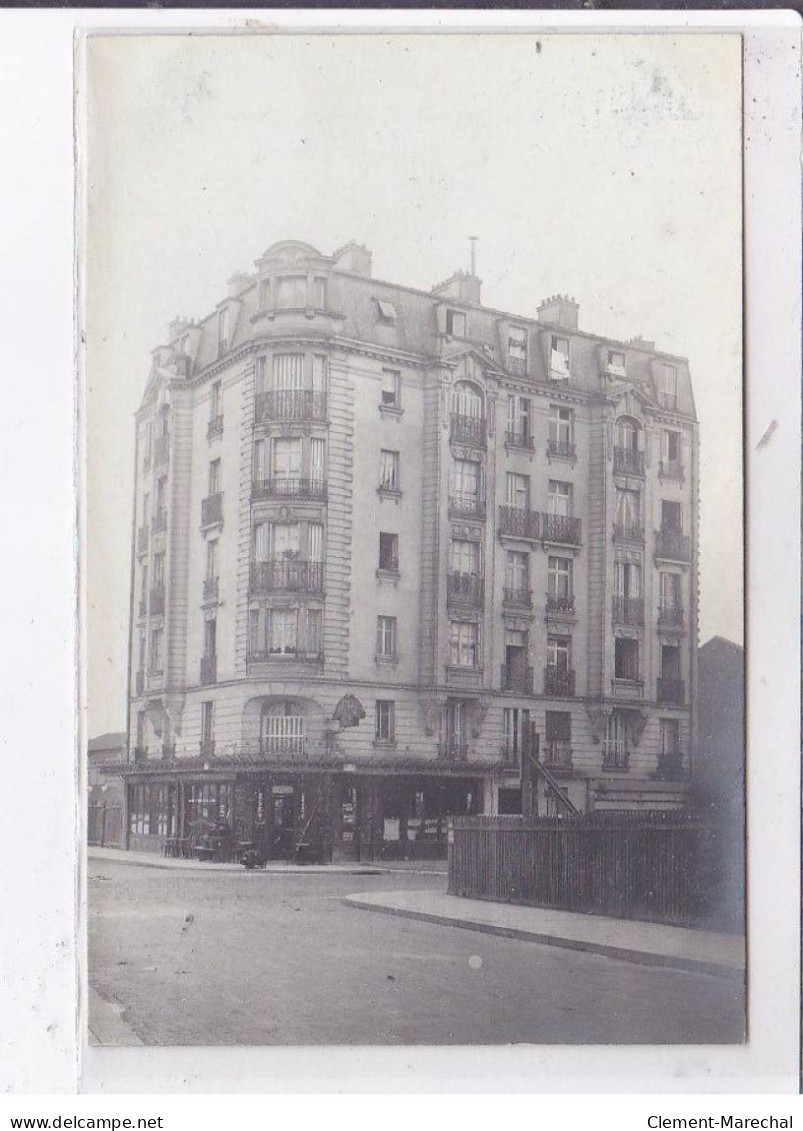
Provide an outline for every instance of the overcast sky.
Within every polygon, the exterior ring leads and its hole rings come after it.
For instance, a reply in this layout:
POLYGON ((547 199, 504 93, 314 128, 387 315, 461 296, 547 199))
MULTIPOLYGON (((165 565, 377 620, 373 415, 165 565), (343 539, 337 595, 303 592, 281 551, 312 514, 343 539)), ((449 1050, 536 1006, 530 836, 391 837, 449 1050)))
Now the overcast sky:
POLYGON ((479 236, 478 266, 485 304, 533 317, 540 299, 559 291, 577 297, 581 328, 625 340, 639 334, 689 359, 701 433, 701 556, 700 643, 716 633, 742 643, 740 51, 739 36, 531 36, 137 36, 94 38, 89 49, 88 199, 89 203, 88 309, 89 735, 125 728, 133 462, 133 419, 149 369, 150 353, 175 313, 201 318, 224 296, 227 279, 281 238, 303 238, 327 254, 352 237, 372 248, 375 276, 426 290, 468 262, 468 235, 479 236))

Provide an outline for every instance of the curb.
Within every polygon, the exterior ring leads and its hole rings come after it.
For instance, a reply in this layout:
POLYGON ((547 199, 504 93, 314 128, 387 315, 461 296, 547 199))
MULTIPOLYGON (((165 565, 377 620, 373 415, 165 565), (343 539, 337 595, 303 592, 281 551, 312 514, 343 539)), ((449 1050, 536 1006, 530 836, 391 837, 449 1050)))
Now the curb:
POLYGON ((689 973, 702 973, 715 976, 743 980, 745 976, 745 969, 687 957, 668 955, 585 940, 573 939, 455 917, 450 917, 428 912, 416 911, 378 904, 346 896, 341 901, 355 908, 510 938, 533 943, 595 954, 636 964, 674 969, 689 973))
POLYGON ((120 859, 94 855, 88 852, 87 860, 99 864, 110 863, 172 872, 176 874, 186 873, 212 875, 256 875, 271 876, 304 875, 382 875, 384 870, 371 867, 344 868, 334 865, 289 866, 282 868, 264 868, 246 869, 240 865, 209 866, 202 863, 173 865, 159 858, 152 861, 133 859, 121 852, 120 859))

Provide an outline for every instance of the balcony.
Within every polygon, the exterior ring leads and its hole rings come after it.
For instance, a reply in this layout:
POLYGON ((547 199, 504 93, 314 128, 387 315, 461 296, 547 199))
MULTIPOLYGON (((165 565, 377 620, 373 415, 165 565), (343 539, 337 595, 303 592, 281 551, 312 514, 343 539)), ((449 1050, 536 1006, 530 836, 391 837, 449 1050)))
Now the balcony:
POLYGON ((222 505, 223 494, 219 492, 202 499, 201 508, 201 526, 208 526, 223 523, 222 505))
POLYGON ((657 682, 657 701, 661 703, 677 705, 683 705, 685 700, 685 688, 684 681, 675 678, 671 679, 662 677, 658 677, 657 682))
POLYGON ((166 463, 169 457, 169 435, 163 435, 156 438, 153 449, 155 466, 158 467, 166 463))
POLYGON ((502 691, 510 691, 522 694, 533 694, 533 668, 529 667, 501 664, 500 686, 502 691))
POLYGON ((223 435, 223 414, 217 414, 208 420, 207 431, 207 439, 211 439, 217 436, 223 435))
POLYGON ((448 505, 450 515, 460 518, 468 517, 475 518, 484 518, 486 513, 485 500, 478 495, 455 494, 450 496, 448 505))
POLYGON ((474 608, 483 608, 485 596, 484 583, 484 578, 477 574, 471 573, 449 572, 447 580, 447 600, 450 605, 464 605, 474 608))
POLYGON ((143 694, 145 686, 145 671, 137 671, 135 681, 136 695, 140 696, 143 694))
POLYGON ((163 614, 165 609, 165 587, 163 585, 151 588, 150 593, 149 606, 151 615, 163 614))
POLYGON ((136 543, 137 553, 142 554, 147 552, 149 544, 149 531, 146 525, 144 525, 138 529, 136 543))
POLYGON ((643 451, 636 451, 628 448, 614 447, 614 473, 620 474, 634 475, 644 477, 645 473, 645 457, 643 451))
POLYGON ((684 611, 682 607, 678 605, 659 605, 658 620, 659 627, 682 629, 684 625, 684 611))
POLYGON ((639 626, 644 624, 644 599, 640 598, 614 595, 613 600, 613 623, 639 626))
POLYGON ((540 520, 542 541, 577 546, 581 545, 582 525, 581 519, 569 516, 549 513, 542 513, 540 520))
POLYGON ((657 777, 670 780, 679 779, 685 776, 685 772, 683 756, 680 752, 674 752, 670 753, 663 753, 658 756, 657 777))
POLYGON ((259 755, 267 758, 290 758, 305 757, 307 753, 307 737, 303 735, 285 735, 281 736, 266 736, 261 739, 259 746, 259 755))
POLYGON ((327 417, 327 396, 325 392, 306 389, 287 389, 270 391, 257 395, 255 403, 255 417, 257 421, 275 422, 294 421, 326 422, 327 417))
POLYGON ((203 601, 216 601, 219 596, 219 583, 220 579, 217 575, 212 577, 205 577, 203 580, 203 601))
POLYGON ((167 510, 156 511, 153 517, 151 525, 153 533, 159 533, 165 531, 167 527, 167 510))
POLYGON ((603 749, 603 768, 607 770, 627 770, 629 762, 629 753, 624 740, 606 740, 603 749))
POLYGON ((521 449, 529 451, 534 451, 534 441, 532 435, 527 432, 512 430, 507 430, 505 434, 505 442, 507 446, 521 449))
POLYGON ((323 663, 324 657, 323 651, 297 650, 281 652, 249 648, 247 655, 248 664, 273 662, 284 663, 290 663, 295 662, 313 664, 323 663))
POLYGON ((454 736, 439 741, 437 747, 437 754, 439 759, 450 762, 466 762, 468 758, 469 747, 467 742, 454 736))
POLYGON ((253 501, 276 499, 312 500, 325 502, 327 498, 327 484, 323 479, 306 477, 298 478, 273 477, 273 478, 253 481, 251 497, 253 501))
POLYGON ((660 557, 679 562, 691 562, 691 541, 689 536, 673 529, 662 529, 656 532, 655 554, 660 557))
POLYGON ((503 604, 513 608, 532 609, 532 590, 528 588, 518 587, 504 587, 503 594, 503 604))
POLYGON ((548 456, 552 457, 572 460, 576 458, 576 444, 568 440, 553 438, 548 439, 548 456))
POLYGON ((628 542, 643 545, 645 541, 645 532, 643 526, 627 523, 614 523, 613 530, 613 537, 615 542, 628 542))
POLYGON ((210 654, 212 655, 202 656, 200 664, 200 684, 213 684, 217 682, 216 669, 216 654, 210 654))
POLYGON ((450 417, 450 441, 482 447, 486 447, 487 425, 484 417, 473 417, 460 414, 452 413, 450 417))
POLYGON ((250 593, 257 594, 280 592, 309 593, 319 593, 323 592, 324 563, 293 559, 280 559, 267 561, 252 561, 250 572, 250 593))
POLYGON ((659 464, 659 476, 664 479, 684 482, 684 470, 680 460, 661 460, 659 464))
POLYGON ((573 595, 562 596, 553 594, 547 594, 546 603, 546 614, 574 615, 575 611, 575 601, 573 595))
POLYGON ((544 694, 557 697, 575 697, 576 675, 574 670, 553 665, 548 665, 544 670, 544 694))
POLYGON ((499 507, 499 534, 531 540, 537 540, 540 536, 540 512, 506 505, 499 507))
POLYGON ((553 771, 568 772, 572 770, 572 750, 569 740, 547 739, 545 743, 543 761, 547 768, 553 771))

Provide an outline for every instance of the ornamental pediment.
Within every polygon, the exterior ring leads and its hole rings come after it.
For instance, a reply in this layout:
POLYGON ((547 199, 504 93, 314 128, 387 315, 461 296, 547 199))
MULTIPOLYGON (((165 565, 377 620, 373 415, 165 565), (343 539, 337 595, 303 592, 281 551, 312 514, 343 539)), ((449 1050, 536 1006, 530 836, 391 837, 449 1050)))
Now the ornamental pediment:
POLYGON ((444 354, 441 360, 453 370, 453 380, 485 381, 489 373, 497 375, 499 370, 492 356, 472 346, 465 346, 444 354))

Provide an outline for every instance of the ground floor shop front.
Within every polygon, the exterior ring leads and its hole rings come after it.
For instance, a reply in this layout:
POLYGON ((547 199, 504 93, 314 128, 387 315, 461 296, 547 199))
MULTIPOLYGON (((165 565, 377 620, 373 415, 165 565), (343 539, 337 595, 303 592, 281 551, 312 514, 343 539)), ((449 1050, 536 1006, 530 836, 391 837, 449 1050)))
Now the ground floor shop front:
POLYGON ((126 773, 126 848, 219 859, 238 859, 249 849, 265 860, 301 860, 318 862, 438 859, 446 857, 449 817, 487 812, 488 771, 469 772, 469 767, 433 769, 403 767, 393 770, 359 772, 356 768, 305 765, 223 769, 194 771, 185 767, 139 768, 126 773))

